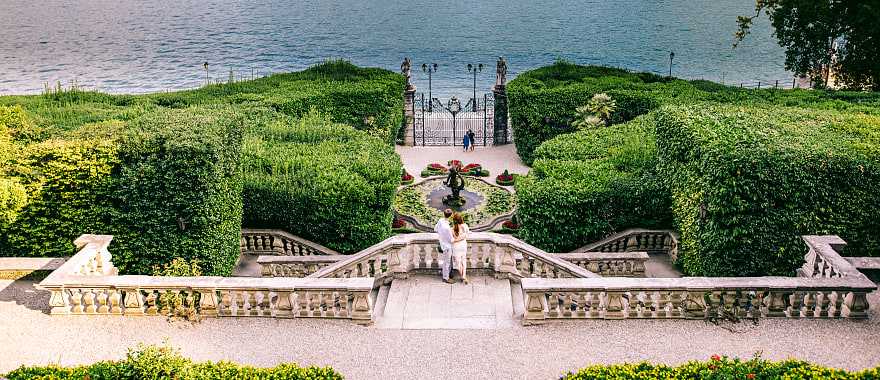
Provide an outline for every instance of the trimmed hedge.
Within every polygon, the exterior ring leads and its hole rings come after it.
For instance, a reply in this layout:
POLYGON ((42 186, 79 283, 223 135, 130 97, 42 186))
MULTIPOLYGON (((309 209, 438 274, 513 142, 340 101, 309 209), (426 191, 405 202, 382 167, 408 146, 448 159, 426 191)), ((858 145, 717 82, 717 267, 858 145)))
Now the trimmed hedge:
MULTIPOLYGON (((243 125, 251 125, 256 132, 272 120, 306 115, 313 110, 329 113, 334 119, 364 130, 356 139, 365 141, 367 134, 379 137, 387 149, 370 164, 385 169, 387 157, 396 157, 390 147, 402 119, 404 77, 386 70, 360 68, 343 61, 331 61, 297 73, 279 74, 257 80, 207 86, 196 90, 144 95, 112 95, 74 89, 57 89, 38 96, 2 96, 0 104, 0 256, 67 256, 75 253, 71 241, 84 232, 116 235, 112 248, 116 265, 125 273, 149 273, 152 266, 165 264, 177 257, 202 262, 206 275, 223 275, 231 272, 238 254, 242 209, 242 178, 239 172, 243 125)), ((350 235, 335 246, 353 248, 387 235, 391 197, 378 190, 360 197, 372 207, 342 233, 350 235), (381 221, 386 226, 379 230, 371 226, 381 221)), ((294 233, 315 227, 286 216, 274 218, 283 211, 275 210, 262 219, 285 222, 271 228, 288 228, 294 233)), ((323 208, 337 198, 336 190, 325 184, 327 191, 315 193, 316 202, 310 205, 296 204, 301 208, 323 208)), ((321 156, 329 160, 347 158, 375 147, 372 138, 370 143, 353 146, 352 150, 332 159, 333 151, 321 156)), ((330 247, 341 240, 330 231, 304 235, 330 247)), ((367 174, 360 182, 374 179, 367 174)), ((400 170, 394 181, 400 182, 400 170)))
POLYGON ((612 123, 622 123, 666 104, 684 104, 702 101, 743 104, 774 104, 821 109, 847 110, 861 113, 880 114, 880 93, 842 92, 832 92, 808 90, 758 90, 740 89, 706 81, 688 81, 660 76, 649 73, 636 73, 618 69, 598 66, 583 66, 561 61, 552 65, 520 73, 508 86, 509 110, 517 152, 525 163, 530 164, 535 159, 534 152, 542 143, 559 135, 576 131, 571 125, 575 117, 576 108, 587 103, 594 94, 604 92, 611 96, 617 104, 617 109, 612 115, 612 123))
POLYGON ((657 158, 654 140, 653 119, 649 116, 644 116, 625 124, 578 132, 545 142, 535 153, 536 158, 529 176, 519 176, 516 181, 517 217, 521 226, 518 235, 529 243, 552 252, 566 252, 599 239, 612 232, 631 227, 656 228, 668 228, 671 224, 669 192, 655 170, 657 158))
POLYGON ((645 362, 608 365, 593 365, 559 377, 563 380, 624 379, 654 380, 729 379, 777 379, 822 380, 829 379, 852 380, 864 380, 880 378, 880 367, 858 371, 849 371, 826 367, 798 360, 768 361, 756 357, 749 360, 716 356, 707 361, 692 361, 676 366, 670 366, 645 362))
POLYGON ((243 118, 230 109, 210 108, 194 108, 183 110, 168 110, 145 115, 122 128, 105 125, 95 130, 84 129, 68 135, 69 140, 55 139, 25 146, 9 165, 8 176, 23 184, 27 192, 27 204, 19 213, 15 222, 7 226, 0 237, 0 256, 65 256, 73 253, 72 240, 84 233, 110 234, 115 236, 113 245, 114 263, 122 272, 148 274, 153 265, 164 263, 178 257, 203 262, 207 273, 214 275, 230 274, 238 256, 241 213, 241 187, 239 165, 243 118))
POLYGON ((672 194, 675 222, 681 234, 680 263, 686 273, 695 275, 728 276, 791 275, 802 263, 805 249, 799 235, 818 234, 837 234, 848 242, 847 253, 857 256, 872 256, 880 252, 880 225, 876 219, 880 209, 880 199, 877 195, 880 187, 880 117, 875 116, 779 107, 757 107, 697 105, 663 107, 657 114, 657 140, 661 172, 666 173, 672 194))
POLYGON ((166 347, 148 346, 129 351, 125 359, 117 361, 102 361, 87 366, 69 367, 50 366, 42 367, 20 367, 4 376, 10 380, 48 379, 59 380, 73 379, 90 380, 121 380, 162 379, 192 380, 209 379, 277 379, 340 380, 344 377, 330 367, 300 367, 294 364, 283 364, 270 368, 258 368, 226 362, 210 362, 196 363, 189 359, 181 356, 177 351, 166 347))
POLYGON ((342 252, 353 253, 391 236, 392 215, 391 207, 397 187, 401 184, 402 163, 391 146, 379 139, 345 125, 335 124, 325 116, 312 113, 299 120, 287 120, 270 123, 249 131, 244 147, 244 225, 253 228, 279 228, 342 252))

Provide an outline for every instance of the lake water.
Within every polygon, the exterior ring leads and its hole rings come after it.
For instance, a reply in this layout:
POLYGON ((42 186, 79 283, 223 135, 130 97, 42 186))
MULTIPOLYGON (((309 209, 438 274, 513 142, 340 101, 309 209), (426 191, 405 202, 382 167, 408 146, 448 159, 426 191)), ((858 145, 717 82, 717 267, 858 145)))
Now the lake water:
MULTIPOLYGON (((243 1, 221 0, 1 0, 0 5, 0 94, 41 92, 44 82, 62 81, 116 93, 136 93, 198 87, 206 78, 202 63, 208 60, 211 77, 225 80, 234 69, 236 77, 269 72, 299 70, 329 58, 345 58, 357 64, 398 70, 402 58, 409 55, 417 68, 424 62, 440 65, 433 82, 434 96, 468 95, 473 81, 466 69, 468 63, 487 65, 478 76, 478 92, 488 90, 494 80, 494 64, 500 54, 508 58, 510 75, 563 58, 583 64, 601 64, 645 71, 667 73, 670 50, 675 52, 672 72, 677 76, 735 82, 791 78, 782 66, 784 57, 765 19, 754 27, 752 35, 737 50, 732 48, 736 16, 753 12, 754 0, 544 0, 472 1, 383 0, 243 1)), ((428 90, 427 75, 418 70, 412 75, 419 90, 428 90)))

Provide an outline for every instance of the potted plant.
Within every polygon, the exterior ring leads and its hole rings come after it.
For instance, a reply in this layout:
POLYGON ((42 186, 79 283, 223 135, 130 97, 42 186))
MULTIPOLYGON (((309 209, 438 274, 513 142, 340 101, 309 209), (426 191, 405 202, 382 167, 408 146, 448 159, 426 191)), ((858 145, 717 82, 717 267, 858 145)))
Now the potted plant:
POLYGON ((515 180, 514 176, 509 173, 507 169, 504 172, 496 177, 496 182, 498 185, 505 186, 510 186, 514 185, 515 180))

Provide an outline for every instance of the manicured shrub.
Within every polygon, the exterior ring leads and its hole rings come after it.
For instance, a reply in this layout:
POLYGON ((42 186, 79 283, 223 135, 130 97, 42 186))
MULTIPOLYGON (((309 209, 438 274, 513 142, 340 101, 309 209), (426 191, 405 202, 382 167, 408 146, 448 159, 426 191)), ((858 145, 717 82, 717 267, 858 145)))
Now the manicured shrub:
POLYGON ((536 159, 529 176, 517 176, 515 185, 518 208, 517 217, 520 225, 519 236, 531 244, 552 252, 567 252, 601 238, 610 233, 632 227, 655 228, 667 228, 671 225, 670 200, 668 191, 655 170, 657 157, 652 117, 644 116, 629 123, 598 129, 582 131, 546 142, 536 152, 536 159))
POLYGON ((831 111, 821 111, 776 107, 695 105, 690 107, 668 106, 658 111, 656 119, 657 137, 661 171, 666 174, 671 191, 676 225, 681 234, 680 263, 687 274, 717 276, 792 275, 802 263, 805 249, 799 235, 818 234, 837 234, 848 242, 847 253, 858 256, 876 255, 880 250, 880 226, 876 219, 880 206, 877 190, 880 186, 880 117, 831 111))
POLYGON ((392 218, 391 205, 397 188, 401 182, 402 164, 391 146, 379 139, 345 125, 335 124, 323 115, 311 113, 298 120, 281 120, 251 128, 246 138, 244 152, 244 225, 253 228, 278 228, 345 253, 352 253, 389 237, 392 218))
POLYGON ((607 379, 633 379, 646 380, 661 379, 665 380, 716 379, 742 379, 746 380, 761 379, 781 379, 822 380, 826 379, 857 380, 876 379, 880 372, 880 367, 861 371, 849 371, 826 367, 798 360, 768 361, 758 357, 748 360, 713 355, 708 361, 692 361, 676 366, 670 366, 645 362, 608 365, 592 365, 564 375, 559 379, 568 380, 607 379))
POLYGON ((138 119, 128 126, 119 148, 120 163, 112 194, 116 204, 114 211, 116 230, 114 243, 114 263, 121 269, 131 273, 149 273, 155 264, 168 262, 175 258, 182 258, 188 261, 199 260, 206 275, 230 275, 239 255, 242 200, 242 182, 240 172, 241 143, 245 119, 241 113, 229 108, 193 108, 157 112, 138 119))
POLYGON ((294 364, 283 364, 270 368, 258 368, 226 362, 210 362, 196 363, 180 355, 177 351, 167 347, 142 346, 135 350, 130 350, 125 359, 117 361, 102 361, 88 366, 68 367, 51 366, 41 367, 21 367, 5 375, 9 380, 42 379, 64 380, 69 379, 113 380, 166 379, 191 380, 202 379, 277 379, 340 380, 344 377, 329 367, 300 367, 294 364))
POLYGON ((819 109, 831 109, 880 115, 880 93, 836 92, 805 90, 751 90, 719 85, 710 85, 705 81, 687 81, 663 77, 648 73, 635 73, 608 67, 583 66, 561 61, 548 66, 520 73, 508 86, 509 111, 517 152, 525 163, 532 164, 535 151, 543 142, 562 134, 570 133, 576 130, 573 125, 577 119, 577 109, 589 103, 596 93, 606 93, 616 104, 615 111, 611 114, 610 123, 615 124, 630 120, 666 104, 687 104, 700 101, 743 104, 774 104, 819 109))

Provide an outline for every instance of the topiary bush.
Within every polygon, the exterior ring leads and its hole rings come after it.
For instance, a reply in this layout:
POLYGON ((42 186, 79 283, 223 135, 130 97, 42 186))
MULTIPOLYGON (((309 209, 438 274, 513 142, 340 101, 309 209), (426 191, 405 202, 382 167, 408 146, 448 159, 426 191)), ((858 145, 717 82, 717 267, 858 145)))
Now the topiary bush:
POLYGON ((707 361, 692 361, 676 366, 643 362, 608 365, 592 365, 581 369, 576 372, 569 372, 559 378, 564 380, 611 379, 630 379, 649 380, 658 379, 671 380, 680 379, 684 380, 697 379, 742 379, 746 380, 763 379, 781 379, 822 380, 826 379, 857 380, 877 379, 880 374, 880 367, 861 371, 849 371, 826 367, 798 360, 772 361, 764 360, 757 356, 750 360, 714 355, 707 361))
POLYGON ((367 247, 390 236, 392 216, 391 206, 397 188, 401 182, 402 164, 392 147, 379 139, 345 125, 335 124, 325 115, 311 113, 298 120, 282 120, 251 128, 245 141, 244 156, 244 225, 253 228, 279 228, 322 244, 341 252, 352 253, 367 247))
POLYGON ((679 259, 684 272, 692 275, 723 276, 791 275, 802 264, 805 248, 799 236, 811 234, 837 234, 848 242, 847 253, 858 256, 871 256, 880 252, 880 225, 876 221, 880 206, 877 190, 880 186, 880 117, 837 112, 782 108, 705 105, 663 107, 656 115, 657 141, 661 171, 667 175, 672 196, 675 221, 681 236, 679 259))
POLYGON ((88 366, 68 367, 51 366, 39 367, 21 367, 5 375, 9 380, 50 379, 56 380, 77 379, 105 380, 124 379, 138 380, 145 379, 176 379, 180 380, 211 379, 277 379, 340 380, 344 377, 329 367, 300 367, 294 364, 283 364, 270 368, 258 368, 226 362, 213 362, 196 363, 180 355, 179 352, 168 347, 140 346, 135 350, 129 350, 125 359, 117 361, 102 361, 88 366))
POLYGON ((520 225, 518 236, 531 244, 552 252, 566 252, 599 239, 610 233, 631 227, 654 228, 668 228, 671 224, 670 199, 668 190, 655 169, 657 156, 654 140, 653 119, 649 116, 644 116, 631 122, 599 129, 581 131, 545 142, 535 153, 536 159, 529 175, 516 177, 517 218, 520 225))

